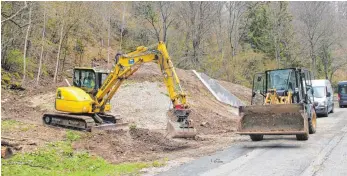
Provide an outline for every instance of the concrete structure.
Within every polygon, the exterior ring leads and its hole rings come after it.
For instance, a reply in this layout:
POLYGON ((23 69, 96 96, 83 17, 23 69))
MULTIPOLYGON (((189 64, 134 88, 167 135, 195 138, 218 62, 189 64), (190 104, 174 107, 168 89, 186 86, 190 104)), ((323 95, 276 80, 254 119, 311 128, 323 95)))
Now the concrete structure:
POLYGON ((234 107, 236 107, 243 106, 244 104, 242 101, 235 96, 222 86, 215 80, 206 75, 207 74, 197 72, 194 70, 192 70, 199 79, 208 89, 216 98, 219 101, 230 105, 234 107))

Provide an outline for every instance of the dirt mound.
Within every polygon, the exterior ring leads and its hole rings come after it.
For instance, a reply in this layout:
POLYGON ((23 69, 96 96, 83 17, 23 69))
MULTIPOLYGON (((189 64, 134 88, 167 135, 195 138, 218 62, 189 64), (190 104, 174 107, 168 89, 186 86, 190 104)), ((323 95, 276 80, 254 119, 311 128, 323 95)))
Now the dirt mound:
MULTIPOLYGON (((237 110, 226 104, 222 103, 215 99, 215 98, 203 84, 195 75, 192 71, 177 69, 175 69, 181 82, 183 88, 187 96, 188 102, 192 111, 190 117, 193 121, 198 131, 198 134, 215 134, 235 131, 238 118, 234 112, 237 110)), ((129 80, 132 82, 142 83, 148 80, 157 82, 158 86, 164 88, 159 91, 155 89, 151 89, 152 96, 161 97, 163 93, 167 94, 165 86, 162 81, 162 77, 160 70, 156 64, 149 63, 142 66, 129 80)), ((241 88, 244 86, 240 86, 226 82, 223 83, 230 89, 237 87, 237 91, 231 93, 237 92, 236 96, 242 94, 241 88)), ((145 101, 145 103, 141 103, 141 101, 136 101, 137 105, 144 107, 148 106, 148 103, 153 101, 145 101)), ((156 116, 163 122, 167 120, 167 116, 160 115, 156 116)), ((138 88, 137 91, 138 96, 146 96, 138 88)), ((167 111, 168 107, 163 106, 161 111, 167 111)), ((133 119, 143 119, 142 114, 139 116, 133 119)), ((167 100, 161 102, 167 104, 167 100)), ((158 106, 156 108, 158 109, 162 106, 158 106)), ((126 86, 125 89, 129 89, 126 86)), ((122 91, 122 86, 120 92, 122 91)))
POLYGON ((162 134, 158 132, 154 132, 147 129, 132 129, 134 130, 130 130, 130 134, 134 140, 145 143, 146 148, 148 147, 148 143, 151 149, 151 150, 158 151, 173 151, 188 148, 187 142, 184 143, 175 141, 172 139, 167 138, 162 134))
POLYGON ((237 97, 246 104, 250 104, 251 103, 251 99, 252 89, 250 89, 241 85, 235 84, 229 82, 223 81, 218 81, 221 85, 237 97))
POLYGON ((86 150, 92 153, 107 159, 108 160, 115 163, 120 162, 128 161, 147 160, 151 160, 161 158, 156 154, 164 152, 171 152, 188 148, 193 146, 187 142, 179 142, 172 139, 167 138, 162 134, 158 132, 154 132, 147 129, 136 128, 129 131, 105 131, 97 133, 91 133, 92 136, 84 140, 79 141, 74 143, 74 148, 78 150, 86 150))

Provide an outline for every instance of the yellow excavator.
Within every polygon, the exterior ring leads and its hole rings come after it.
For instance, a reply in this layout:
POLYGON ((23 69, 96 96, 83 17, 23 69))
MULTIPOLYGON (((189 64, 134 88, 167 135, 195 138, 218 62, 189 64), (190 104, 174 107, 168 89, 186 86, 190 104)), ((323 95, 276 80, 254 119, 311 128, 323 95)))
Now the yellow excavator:
POLYGON ((268 70, 263 73, 259 73, 255 75, 253 80, 252 101, 250 106, 243 106, 239 107, 239 113, 241 117, 237 132, 242 135, 250 135, 251 141, 262 141, 264 135, 296 135, 297 140, 308 140, 309 134, 312 134, 316 132, 316 115, 314 107, 314 99, 310 71, 302 68, 289 68, 285 69, 268 70))
POLYGON ((55 109, 60 112, 44 114, 43 118, 43 122, 48 125, 54 125, 80 129, 90 131, 94 128, 106 129, 116 127, 119 123, 120 119, 115 116, 105 113, 111 110, 110 101, 117 91, 123 82, 139 69, 142 64, 150 62, 157 63, 162 73, 168 93, 173 105, 173 111, 175 116, 175 120, 168 120, 167 129, 170 137, 190 138, 196 136, 196 131, 188 117, 190 112, 186 99, 186 95, 181 88, 180 81, 176 73, 168 53, 166 46, 163 42, 159 42, 156 48, 149 48, 142 46, 138 47, 135 51, 125 54, 117 54, 115 58, 115 64, 111 72, 81 67, 74 69, 73 82, 73 86, 67 87, 60 87, 56 89, 55 109))

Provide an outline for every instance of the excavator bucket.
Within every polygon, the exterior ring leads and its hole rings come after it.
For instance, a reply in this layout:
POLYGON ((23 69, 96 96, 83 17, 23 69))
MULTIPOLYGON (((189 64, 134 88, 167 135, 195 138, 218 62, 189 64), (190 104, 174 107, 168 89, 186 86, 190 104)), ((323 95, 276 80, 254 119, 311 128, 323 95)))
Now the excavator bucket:
POLYGON ((307 133, 308 129, 307 121, 305 115, 304 108, 303 104, 277 104, 273 105, 261 105, 243 106, 239 107, 239 112, 241 117, 240 122, 238 128, 238 134, 250 135, 254 134, 263 135, 289 135, 303 134, 307 133))
POLYGON ((168 120, 167 127, 168 136, 174 138, 193 138, 195 137, 197 133, 195 128, 191 127, 182 127, 182 124, 178 122, 175 122, 171 120, 168 120))

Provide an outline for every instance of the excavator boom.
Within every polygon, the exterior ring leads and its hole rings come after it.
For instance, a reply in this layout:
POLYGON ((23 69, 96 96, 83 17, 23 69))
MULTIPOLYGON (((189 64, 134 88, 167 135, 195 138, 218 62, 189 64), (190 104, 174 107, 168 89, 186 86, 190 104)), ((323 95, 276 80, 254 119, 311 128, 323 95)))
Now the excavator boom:
POLYGON ((173 137, 193 137, 196 135, 196 131, 188 118, 190 111, 186 100, 186 96, 181 87, 179 79, 176 73, 164 43, 160 41, 156 48, 152 49, 141 46, 134 51, 126 54, 117 54, 114 67, 112 71, 108 75, 96 92, 90 96, 82 89, 74 87, 61 87, 57 89, 56 110, 69 113, 65 119, 63 115, 55 116, 51 114, 45 115, 43 120, 47 124, 54 122, 52 121, 60 122, 56 124, 69 124, 67 126, 75 126, 72 124, 78 124, 79 129, 82 125, 81 122, 86 120, 86 114, 93 118, 97 125, 105 123, 113 123, 118 122, 116 118, 106 114, 108 103, 115 94, 123 82, 139 69, 143 63, 153 62, 158 64, 163 76, 163 80, 173 105, 173 110, 176 117, 175 121, 169 120, 168 127, 169 135, 173 137), (78 118, 75 116, 82 115, 83 113, 83 118, 78 118), (69 123, 75 119, 79 122, 69 123))

